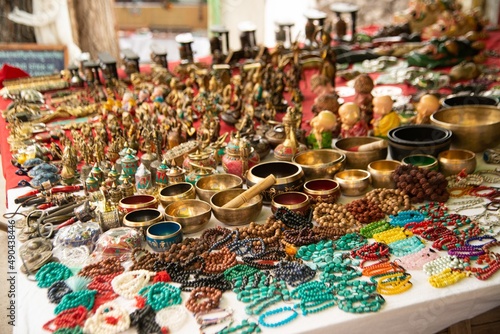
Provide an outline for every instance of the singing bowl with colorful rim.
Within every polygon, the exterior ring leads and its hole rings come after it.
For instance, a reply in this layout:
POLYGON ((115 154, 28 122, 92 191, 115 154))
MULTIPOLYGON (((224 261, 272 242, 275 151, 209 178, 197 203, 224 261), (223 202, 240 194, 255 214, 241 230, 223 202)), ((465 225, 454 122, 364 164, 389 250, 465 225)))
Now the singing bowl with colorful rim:
POLYGON ((462 149, 480 153, 488 148, 496 147, 500 141, 500 108, 493 106, 482 106, 478 105, 472 106, 458 106, 439 110, 432 115, 430 119, 432 124, 445 129, 450 130, 453 134, 451 143, 452 149, 462 149))
POLYGON ((203 229, 209 221, 211 217, 211 206, 206 201, 195 199, 187 199, 185 200, 178 200, 168 205, 165 209, 165 216, 167 220, 178 222, 182 225, 183 232, 187 234, 197 232, 203 229))
POLYGON ((317 149, 300 152, 293 157, 292 162, 296 163, 303 169, 306 180, 309 180, 323 178, 332 178, 339 171, 343 170, 345 166, 346 156, 341 151, 330 149, 317 149))
POLYGON ((181 182, 179 183, 171 184, 167 186, 160 190, 159 195, 159 199, 165 209, 169 204, 182 199, 196 199, 196 192, 193 184, 186 182, 181 182))
POLYGON ((365 170, 359 169, 350 169, 339 172, 335 176, 335 180, 340 186, 341 191, 343 195, 348 196, 360 196, 364 194, 368 189, 371 183, 371 177, 369 172, 365 170))
POLYGON ((292 211, 305 215, 307 214, 311 206, 310 199, 308 195, 302 192, 288 192, 282 193, 277 195, 273 197, 271 205, 271 209, 274 214, 279 209, 277 208, 283 207, 287 208, 292 211))
POLYGON ((416 154, 414 155, 410 155, 406 157, 403 158, 401 162, 404 164, 410 164, 421 168, 438 171, 438 163, 437 158, 431 155, 420 154, 416 154))
POLYGON ((303 192, 309 196, 312 204, 314 205, 320 203, 335 203, 339 198, 341 194, 340 185, 335 181, 331 179, 314 179, 305 182, 303 186, 303 192))
POLYGON ((227 189, 238 188, 242 188, 243 184, 242 178, 236 175, 232 174, 211 174, 213 175, 204 176, 199 179, 195 184, 196 193, 200 199, 208 203, 212 195, 219 191, 227 189))
POLYGON ((281 161, 273 161, 271 162, 264 162, 250 168, 247 174, 247 187, 249 188, 262 180, 271 174, 275 176, 276 180, 275 184, 261 193, 263 197, 263 204, 270 204, 274 196, 281 193, 292 191, 301 191, 305 179, 304 172, 301 166, 293 162, 281 161))
POLYGON ((245 191, 245 189, 236 188, 234 189, 228 189, 215 193, 210 199, 210 203, 214 216, 221 222, 227 225, 237 226, 246 225, 253 221, 258 217, 262 210, 263 197, 259 194, 250 199, 241 206, 237 208, 224 208, 222 206, 245 191))
POLYGON ((151 225, 160 221, 164 220, 164 214, 157 209, 145 208, 147 209, 141 209, 135 210, 126 214, 123 219, 123 225, 129 227, 139 229, 143 233, 147 227, 151 225))
POLYGON ((182 242, 183 236, 183 228, 180 223, 173 221, 160 221, 148 227, 146 231, 146 241, 149 246, 156 252, 163 252, 168 250, 173 244, 182 242))
POLYGON ((432 125, 422 124, 420 125, 407 125, 394 128, 388 132, 389 148, 389 152, 392 158, 400 161, 408 155, 423 154, 431 155, 436 157, 441 152, 449 149, 451 144, 452 136, 452 131, 432 125))
POLYGON ((396 184, 392 177, 393 173, 401 164, 401 162, 393 160, 380 160, 369 163, 367 171, 370 173, 371 177, 372 186, 375 188, 381 188, 396 189, 396 184))
POLYGON ((388 151, 387 147, 385 147, 373 150, 360 152, 352 151, 350 149, 357 147, 361 145, 372 143, 378 141, 382 141, 385 139, 374 137, 365 136, 363 137, 352 137, 340 139, 334 143, 334 148, 344 154, 346 157, 345 169, 366 169, 369 163, 373 161, 385 159, 387 158, 388 151))
POLYGON ((134 195, 123 198, 119 201, 118 208, 123 214, 125 214, 139 209, 150 208, 154 209, 158 208, 159 203, 156 197, 151 195, 142 194, 140 195, 134 195))
POLYGON ((474 172, 477 166, 476 155, 474 152, 467 150, 451 149, 453 150, 442 151, 438 156, 439 169, 443 175, 447 176, 452 175, 459 174, 463 169, 468 175, 474 172))

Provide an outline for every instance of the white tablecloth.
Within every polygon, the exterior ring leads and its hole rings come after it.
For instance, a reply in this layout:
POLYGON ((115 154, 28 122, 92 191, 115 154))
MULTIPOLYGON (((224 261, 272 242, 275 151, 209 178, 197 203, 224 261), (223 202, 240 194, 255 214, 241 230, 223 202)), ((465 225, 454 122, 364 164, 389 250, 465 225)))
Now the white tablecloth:
MULTIPOLYGON (((282 327, 274 328, 261 327, 264 333, 371 333, 433 333, 460 321, 471 318, 500 305, 500 273, 498 272, 485 282, 472 277, 468 277, 451 286, 439 289, 432 287, 428 282, 428 277, 421 271, 408 271, 412 276, 413 287, 406 292, 396 295, 384 295, 386 302, 379 312, 364 314, 351 314, 334 307, 318 313, 305 316, 299 315, 297 319, 282 327)), ((53 318, 55 305, 48 302, 46 289, 37 288, 36 282, 29 281, 18 269, 17 282, 16 326, 13 332, 17 334, 44 333, 42 327, 44 323, 53 318)), ((236 323, 249 317, 244 312, 245 304, 236 300, 236 295, 232 292, 225 292, 222 297, 220 307, 230 307, 234 309, 234 318, 236 323)), ((177 333, 196 333, 200 331, 193 317, 190 313, 185 324, 177 333)), ((12 200, 30 189, 12 189, 8 191, 9 210, 17 207, 12 200)), ((126 300, 120 297, 120 303, 133 312, 135 301, 126 300)), ((256 222, 263 222, 270 214, 270 208, 265 207, 256 222)), ((478 156, 478 169, 491 169, 499 166, 484 164, 478 156)), ((223 225, 212 216, 208 227, 223 225)), ((182 296, 185 303, 189 295, 183 292, 182 296)), ((125 333, 135 333, 135 329, 130 329, 125 333)), ((342 196, 341 201, 346 202, 346 198, 342 196)), ((18 259, 17 268, 21 265, 18 259)))

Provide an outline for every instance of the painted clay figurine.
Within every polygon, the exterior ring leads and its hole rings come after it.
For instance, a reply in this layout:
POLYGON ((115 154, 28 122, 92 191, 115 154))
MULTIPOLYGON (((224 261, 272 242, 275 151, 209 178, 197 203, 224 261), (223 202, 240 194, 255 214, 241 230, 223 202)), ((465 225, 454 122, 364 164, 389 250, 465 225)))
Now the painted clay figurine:
POLYGON ((328 110, 323 110, 316 116, 311 119, 310 124, 312 128, 311 132, 307 138, 308 145, 314 149, 320 149, 331 148, 333 136, 333 132, 337 127, 337 118, 334 113, 328 110))
POLYGON ((379 137, 386 138, 389 131, 394 128, 400 126, 401 122, 399 116, 396 112, 392 110, 393 104, 392 97, 385 95, 383 96, 378 96, 373 99, 373 118, 372 122, 373 126, 373 135, 379 137))
POLYGON ((368 125, 365 120, 361 118, 361 114, 360 109, 354 102, 349 102, 342 105, 339 109, 339 115, 342 123, 341 128, 341 137, 344 138, 352 137, 367 136, 369 129, 368 125))
POLYGON ((430 124, 430 116, 440 108, 440 104, 438 99, 435 95, 427 94, 421 97, 416 107, 417 114, 414 120, 415 124, 430 124))
POLYGON ((361 74, 355 79, 354 86, 355 92, 354 101, 358 106, 361 112, 361 116, 365 121, 369 124, 373 116, 372 114, 373 110, 372 105, 373 96, 371 93, 374 87, 374 82, 368 74, 361 74))

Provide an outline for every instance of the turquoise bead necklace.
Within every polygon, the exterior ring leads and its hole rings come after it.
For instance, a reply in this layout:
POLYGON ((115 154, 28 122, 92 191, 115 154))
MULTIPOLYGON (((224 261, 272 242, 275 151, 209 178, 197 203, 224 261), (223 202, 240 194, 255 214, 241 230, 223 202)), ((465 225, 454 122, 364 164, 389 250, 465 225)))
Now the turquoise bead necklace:
POLYGON ((334 242, 334 245, 335 249, 342 250, 350 250, 361 247, 367 243, 367 239, 360 234, 358 233, 348 233, 343 236, 334 242))
POLYGON ((306 316, 308 314, 320 312, 328 308, 335 306, 334 296, 332 292, 333 288, 328 286, 324 282, 316 281, 307 282, 299 286, 292 291, 291 296, 295 299, 300 299, 300 302, 294 305, 294 308, 302 310, 302 315, 306 316))
POLYGON ((338 307, 342 310, 346 312, 353 313, 361 313, 376 312, 380 310, 382 306, 385 302, 385 299, 381 295, 377 294, 372 294, 364 298, 357 299, 359 298, 353 299, 343 299, 338 301, 338 307))
POLYGON ((425 247, 424 243, 416 236, 412 236, 412 237, 396 241, 389 244, 390 253, 398 257, 402 257, 419 251, 425 247))
POLYGON ((224 278, 229 281, 232 281, 239 278, 248 277, 255 274, 255 273, 259 272, 259 269, 243 264, 239 264, 237 265, 229 268, 224 271, 224 278))
POLYGON ((368 281, 360 280, 354 280, 350 281, 345 281, 337 282, 333 284, 334 292, 335 290, 337 299, 352 299, 367 298, 376 291, 376 284, 372 283, 368 281))
POLYGON ((35 278, 37 282, 38 287, 43 288, 48 288, 58 281, 65 280, 74 275, 68 267, 63 264, 56 262, 51 262, 42 266, 38 272, 36 273, 35 278))
POLYGON ((61 301, 56 307, 54 311, 56 315, 64 311, 81 305, 85 307, 87 310, 91 310, 93 307, 95 299, 95 296, 97 292, 96 290, 82 290, 80 291, 72 292, 64 296, 61 301))
POLYGON ((268 311, 263 314, 259 316, 259 323, 261 326, 274 328, 275 327, 279 327, 287 324, 294 320, 298 315, 294 308, 288 306, 284 306, 279 308, 268 311), (287 313, 287 312, 291 314, 287 317, 279 321, 273 323, 269 322, 266 321, 266 318, 273 317, 282 313, 287 313))
POLYGON ((325 267, 323 271, 320 275, 320 279, 325 282, 331 283, 335 282, 346 281, 362 276, 362 273, 355 268, 351 266, 346 265, 339 263, 331 262, 325 267))
POLYGON ((259 326, 256 322, 249 321, 246 319, 239 324, 234 326, 231 325, 227 327, 226 327, 217 333, 220 334, 224 334, 239 333, 243 334, 260 333, 262 331, 259 326))
POLYGON ((390 220, 390 224, 393 226, 404 227, 406 224, 411 223, 415 223, 422 222, 426 217, 423 213, 416 210, 404 210, 406 211, 401 211, 396 215, 391 215, 389 216, 390 220))
POLYGON ((296 257, 301 259, 305 261, 312 261, 312 263, 308 263, 309 267, 314 270, 318 269, 320 270, 324 268, 328 263, 332 261, 334 253, 333 244, 332 240, 322 240, 318 242, 318 243, 300 247, 297 252, 296 257))
POLYGON ((166 307, 181 304, 182 300, 181 295, 181 290, 178 288, 170 284, 162 282, 158 282, 150 286, 144 287, 139 291, 139 295, 145 296, 147 303, 151 306, 154 311, 158 311, 166 307))

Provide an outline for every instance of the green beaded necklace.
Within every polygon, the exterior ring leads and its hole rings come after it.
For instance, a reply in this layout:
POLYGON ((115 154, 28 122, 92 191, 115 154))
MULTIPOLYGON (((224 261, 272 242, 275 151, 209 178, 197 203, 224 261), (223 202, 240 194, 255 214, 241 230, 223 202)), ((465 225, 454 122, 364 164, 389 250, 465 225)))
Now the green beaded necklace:
POLYGON ((80 291, 72 292, 64 296, 61 301, 56 307, 54 311, 56 315, 60 313, 65 310, 73 308, 81 305, 85 307, 87 310, 91 310, 93 307, 95 299, 95 296, 97 292, 96 290, 82 290, 80 291))
POLYGON ((361 247, 367 243, 367 239, 361 235, 357 233, 348 233, 343 236, 334 242, 334 247, 339 250, 350 250, 361 247))
POLYGON ((158 282, 150 286, 146 286, 139 291, 139 295, 145 296, 148 304, 152 307, 154 311, 158 311, 166 307, 177 305, 182 303, 181 290, 178 288, 170 284, 162 282, 158 282))
POLYGON ((74 276, 72 272, 68 267, 63 264, 56 262, 51 262, 46 264, 36 273, 35 278, 37 282, 38 287, 43 288, 47 288, 53 285, 55 282, 68 279, 69 277, 74 276))

